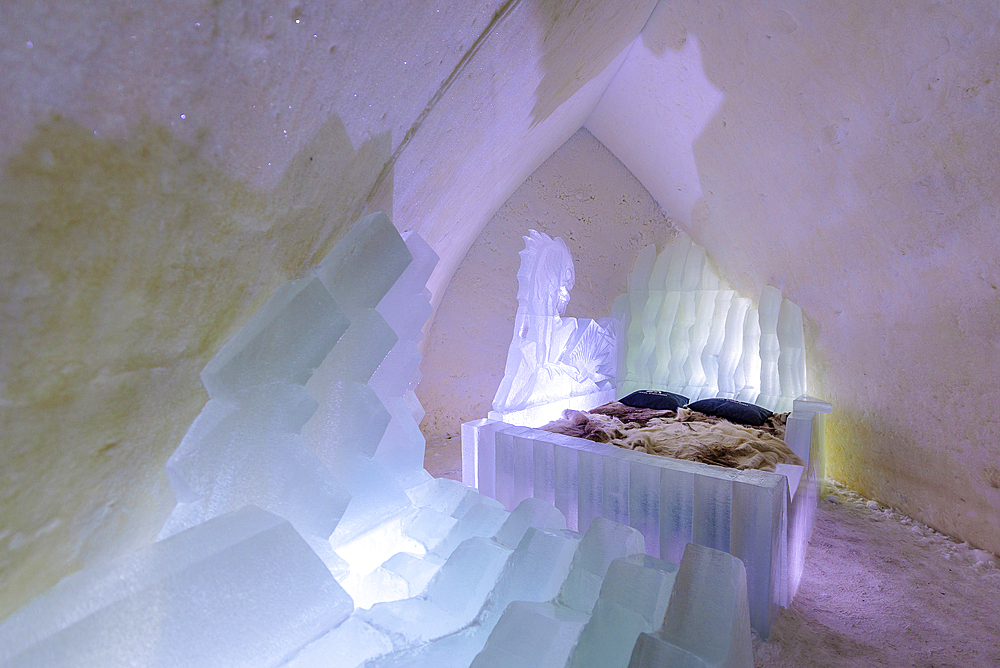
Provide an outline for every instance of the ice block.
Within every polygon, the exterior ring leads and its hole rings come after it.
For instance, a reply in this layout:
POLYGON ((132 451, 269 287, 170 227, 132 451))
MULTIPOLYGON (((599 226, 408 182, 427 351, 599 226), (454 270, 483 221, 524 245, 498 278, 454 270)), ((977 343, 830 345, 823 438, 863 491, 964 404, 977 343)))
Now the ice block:
POLYGON ((250 507, 216 518, 106 564, 74 573, 0 623, 0 663, 10 667, 24 667, 199 666, 215 665, 272 666, 282 663, 301 647, 327 633, 349 617, 354 603, 288 522, 257 508, 250 507))
POLYGON ((573 652, 568 668, 589 668, 593 666, 612 668, 627 666, 634 646, 640 633, 650 633, 659 629, 666 612, 678 566, 646 555, 634 555, 612 561, 604 580, 598 600, 573 652))
POLYGON ((243 389, 273 382, 304 384, 348 328, 347 318, 321 283, 312 277, 285 283, 212 359, 200 374, 211 399, 224 399, 243 389))
POLYGON ((368 215, 355 223, 314 270, 314 274, 323 284, 345 313, 352 314, 362 309, 375 309, 413 259, 405 243, 384 213, 379 212, 368 215))
POLYGON ((629 664, 630 668, 642 668, 665 665, 737 668, 753 668, 749 612, 746 594, 746 573, 740 560, 726 553, 690 543, 686 550, 676 577, 663 625, 655 636, 644 634, 637 643, 629 664), (672 649, 661 646, 670 645, 672 649), (670 662, 664 662, 670 656, 670 662))

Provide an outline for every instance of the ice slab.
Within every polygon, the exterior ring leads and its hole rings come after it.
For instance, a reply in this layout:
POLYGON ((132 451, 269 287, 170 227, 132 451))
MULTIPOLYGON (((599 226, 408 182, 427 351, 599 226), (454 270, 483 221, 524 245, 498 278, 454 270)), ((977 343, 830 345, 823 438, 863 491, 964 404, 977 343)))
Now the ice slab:
POLYGON ((611 563, 615 559, 631 555, 644 553, 644 542, 641 534, 633 528, 612 522, 601 517, 596 517, 593 521, 583 537, 574 557, 571 569, 559 593, 557 602, 578 611, 590 614, 598 598, 604 578, 611 563))
POLYGON ((379 303, 377 309, 401 339, 408 339, 419 342, 422 337, 421 331, 431 313, 429 294, 426 290, 426 283, 438 261, 438 256, 421 236, 411 231, 401 236, 413 259, 379 303))
MULTIPOLYGON (((691 543, 686 550, 676 577, 665 619, 655 638, 689 655, 680 665, 717 666, 731 668, 751 668, 753 664, 751 643, 749 606, 746 593, 746 572, 740 559, 723 552, 691 543)), ((637 647, 629 666, 674 665, 648 662, 657 653, 653 648, 659 643, 652 642, 647 635, 637 647)))
POLYGON ((366 661, 391 652, 392 645, 388 637, 363 621, 355 614, 333 630, 303 648, 291 659, 286 663, 281 668, 356 668, 366 661))
POLYGON ((354 603, 288 522, 257 508, 250 507, 219 517, 104 565, 74 573, 0 623, 0 661, 6 666, 95 666, 199 666, 214 665, 273 666, 281 663, 299 648, 331 630, 350 616, 354 603))
POLYGON ((319 279, 345 312, 351 314, 361 309, 376 307, 411 262, 412 257, 404 242, 386 215, 379 212, 368 215, 355 223, 314 270, 314 275, 319 279))
POLYGON ((399 575, 408 583, 408 597, 415 597, 423 593, 427 585, 446 560, 430 555, 423 557, 408 553, 401 553, 394 555, 384 563, 382 567, 399 575))
POLYGON ((320 406, 302 429, 302 436, 326 465, 332 468, 341 466, 342 459, 355 454, 372 457, 375 453, 392 417, 370 387, 358 382, 338 380, 330 384, 319 401, 320 406))
POLYGON ((509 516, 496 534, 495 538, 500 544, 510 548, 515 548, 520 542, 530 527, 551 530, 566 530, 566 521, 564 516, 555 508, 543 501, 531 498, 527 498, 520 503, 509 516))
POLYGON ((300 385, 273 383, 238 392, 234 397, 238 403, 231 405, 211 400, 166 464, 166 472, 179 502, 163 527, 160 537, 169 536, 214 517, 252 504, 288 519, 299 532, 325 538, 330 536, 349 502, 349 491, 331 473, 296 432, 316 404, 300 385))
POLYGON ((588 618, 587 614, 556 604, 515 601, 509 605, 492 631, 484 648, 475 658, 469 668, 546 668, 565 665, 588 618))
POLYGON ((678 566, 646 555, 634 555, 623 559, 617 559, 612 562, 605 577, 598 600, 570 660, 569 668, 588 668, 592 666, 613 667, 627 665, 640 633, 656 631, 660 626, 666 612, 678 566))
POLYGON ((488 539, 472 538, 459 545, 431 581, 421 597, 373 605, 363 618, 378 629, 393 634, 395 649, 399 650, 453 633, 469 624, 476 617, 490 592, 494 588, 512 550, 488 539))
POLYGON ((229 398, 236 392, 253 386, 276 382, 304 384, 349 327, 347 318, 321 283, 312 277, 283 284, 277 291, 222 348, 201 372, 201 378, 211 399, 229 398))

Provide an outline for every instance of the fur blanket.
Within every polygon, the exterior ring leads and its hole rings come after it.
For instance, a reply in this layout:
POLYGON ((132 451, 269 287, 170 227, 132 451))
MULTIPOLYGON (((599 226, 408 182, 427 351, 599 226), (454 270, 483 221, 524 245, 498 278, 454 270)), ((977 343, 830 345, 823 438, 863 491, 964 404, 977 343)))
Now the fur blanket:
POLYGON ((804 465, 803 461, 782 441, 788 413, 775 415, 759 428, 735 424, 720 418, 683 408, 676 412, 650 409, 636 409, 617 402, 612 402, 586 412, 565 410, 561 419, 551 422, 540 429, 657 455, 739 469, 759 469, 773 472, 777 463, 804 465))

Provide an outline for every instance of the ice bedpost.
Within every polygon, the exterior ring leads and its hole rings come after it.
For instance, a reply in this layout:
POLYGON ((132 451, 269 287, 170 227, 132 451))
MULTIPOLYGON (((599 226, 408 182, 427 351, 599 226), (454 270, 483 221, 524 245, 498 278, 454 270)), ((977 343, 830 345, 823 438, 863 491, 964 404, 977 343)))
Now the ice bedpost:
POLYGON ((257 508, 247 506, 100 566, 70 575, 0 624, 0 664, 9 667, 100 667, 126 665, 167 666, 279 666, 292 652, 342 623, 353 610, 353 603, 320 560, 288 523, 257 508))
POLYGON ((794 597, 801 579, 806 550, 816 516, 821 481, 825 474, 824 465, 824 426, 825 416, 833 412, 832 404, 807 395, 802 395, 795 400, 792 412, 787 421, 785 439, 790 448, 806 461, 806 471, 790 501, 788 524, 788 592, 789 600, 794 597))
POLYGON ((520 254, 521 263, 518 273, 518 305, 503 378, 494 398, 490 418, 521 425, 545 422, 558 417, 565 407, 589 408, 614 398, 613 380, 616 374, 617 327, 609 328, 606 323, 562 317, 575 279, 572 257, 564 242, 531 229, 520 254))
POLYGON ((746 573, 741 560, 723 552, 694 544, 688 544, 678 571, 662 628, 656 634, 642 633, 632 652, 629 668, 651 668, 670 665, 690 667, 753 668, 749 612, 746 590, 746 573))
POLYGON ((777 412, 788 412, 792 407, 792 401, 806 392, 806 362, 802 308, 785 298, 781 304, 777 326, 777 334, 780 350, 778 361, 778 369, 781 391, 777 412))

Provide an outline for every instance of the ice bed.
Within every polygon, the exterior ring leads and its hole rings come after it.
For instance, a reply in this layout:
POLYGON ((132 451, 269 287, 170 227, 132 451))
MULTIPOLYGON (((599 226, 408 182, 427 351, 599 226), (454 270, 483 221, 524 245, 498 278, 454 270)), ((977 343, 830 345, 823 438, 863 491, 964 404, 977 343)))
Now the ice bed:
MULTIPOLYGON (((463 481, 511 509, 526 497, 545 500, 563 512, 573 530, 585 530, 597 516, 632 526, 644 535, 647 554, 678 563, 688 542, 728 552, 745 562, 752 627, 765 639, 777 607, 788 605, 798 586, 823 474, 823 420, 833 406, 805 393, 805 353, 801 311, 774 288, 766 287, 756 306, 726 287, 713 272, 703 251, 683 235, 658 255, 652 247, 642 250, 629 281, 629 292, 615 301, 617 330, 627 334, 601 347, 598 362, 583 365, 603 395, 581 391, 571 396, 553 397, 559 393, 544 389, 531 401, 531 383, 562 375, 578 381, 585 373, 570 368, 569 359, 586 359, 586 350, 548 352, 543 356, 527 356, 522 350, 532 331, 572 329, 572 319, 560 317, 568 296, 556 305, 531 305, 525 297, 538 293, 525 283, 538 279, 539 272, 526 265, 541 252, 523 253, 519 282, 519 307, 505 375, 489 417, 462 425, 463 481), (567 409, 585 410, 642 388, 680 392, 694 400, 715 397, 750 402, 776 412, 788 412, 784 441, 805 465, 777 464, 775 471, 745 470, 667 458, 537 429, 567 409), (558 362, 539 374, 525 359, 558 362), (510 401, 511 388, 521 387, 519 400, 510 401)), ((568 286, 550 278, 547 287, 568 292, 568 286)))

